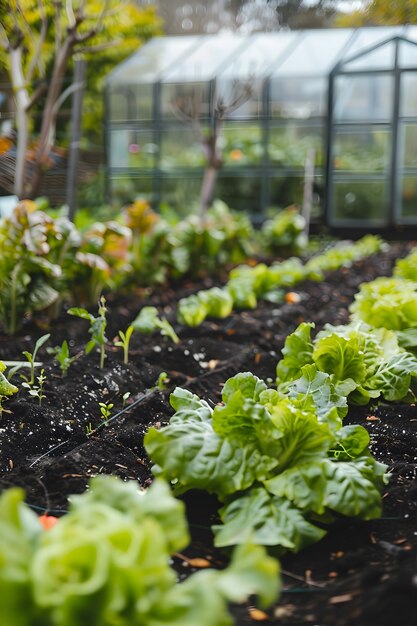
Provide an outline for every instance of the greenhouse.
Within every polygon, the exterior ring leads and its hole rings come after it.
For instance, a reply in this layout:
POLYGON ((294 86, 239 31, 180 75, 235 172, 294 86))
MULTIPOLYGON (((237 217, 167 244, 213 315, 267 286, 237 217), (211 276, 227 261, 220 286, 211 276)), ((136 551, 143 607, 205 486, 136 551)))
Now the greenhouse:
POLYGON ((417 26, 401 26, 260 33, 246 36, 228 35, 155 38, 113 71, 106 80, 106 112, 107 174, 109 198, 115 202, 127 202, 138 196, 150 199, 155 207, 165 203, 184 215, 198 209, 204 195, 224 200, 231 208, 248 212, 255 224, 262 222, 269 210, 294 204, 302 206, 308 186, 312 200, 312 217, 336 229, 356 227, 380 229, 417 225, 417 26))

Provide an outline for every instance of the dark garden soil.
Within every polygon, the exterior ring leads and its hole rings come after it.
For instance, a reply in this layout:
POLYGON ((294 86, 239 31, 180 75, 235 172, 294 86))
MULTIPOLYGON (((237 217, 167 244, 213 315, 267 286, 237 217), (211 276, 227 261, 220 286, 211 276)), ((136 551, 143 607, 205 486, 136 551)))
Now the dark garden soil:
MULTIPOLYGON (((348 307, 360 283, 391 272, 394 259, 407 253, 412 244, 392 244, 390 251, 354 264, 351 268, 329 273, 325 281, 317 283, 307 281, 297 285, 300 303, 279 305, 263 302, 255 311, 235 313, 225 320, 207 321, 196 330, 175 326, 181 339, 178 346, 159 336, 145 337, 134 334, 131 345, 129 364, 124 366, 120 349, 108 349, 104 369, 99 370, 97 354, 83 355, 82 350, 88 337, 87 322, 65 315, 50 328, 28 321, 20 335, 14 338, 0 337, 0 360, 20 360, 22 350, 32 351, 36 338, 49 331, 52 335, 48 345, 54 346, 69 338, 71 353, 78 355, 65 378, 42 350, 47 379, 42 406, 23 389, 7 403, 0 424, 1 489, 18 484, 26 489, 28 502, 38 512, 65 513, 68 494, 83 492, 90 476, 106 473, 137 480, 146 487, 152 480, 150 464, 142 445, 144 433, 150 425, 167 423, 173 412, 168 401, 170 389, 179 384, 213 403, 219 402, 222 385, 227 378, 241 371, 251 371, 263 378, 273 378, 285 337, 302 321, 315 321, 317 331, 326 323, 341 324, 348 322, 348 307), (101 420, 98 402, 113 402, 112 418, 107 425, 101 420), (166 390, 154 389, 159 373, 167 371, 169 382, 166 390), (122 396, 128 392, 129 396, 123 411, 122 396)), ((320 543, 296 555, 282 557, 283 590, 279 603, 265 614, 248 605, 231 608, 237 625, 252 624, 256 621, 283 626, 393 626, 417 626, 417 408, 413 406, 380 404, 376 407, 351 407, 346 423, 360 423, 370 431, 373 455, 388 465, 392 476, 383 496, 384 509, 382 518, 371 522, 339 520, 320 543)), ((186 494, 185 499, 193 540, 187 551, 173 560, 181 579, 194 569, 193 557, 201 557, 219 568, 227 561, 227 554, 213 548, 210 526, 216 519, 217 500, 199 492, 186 494)), ((173 322, 176 299, 203 286, 182 284, 177 290, 161 289, 148 297, 109 296, 109 340, 125 329, 144 304, 154 304, 173 322)))

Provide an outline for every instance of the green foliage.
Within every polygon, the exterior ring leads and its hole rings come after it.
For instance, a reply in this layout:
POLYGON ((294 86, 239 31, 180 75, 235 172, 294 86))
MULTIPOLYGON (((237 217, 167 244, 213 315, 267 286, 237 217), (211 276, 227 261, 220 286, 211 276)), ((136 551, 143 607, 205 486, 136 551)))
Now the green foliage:
MULTIPOLYGON (((240 308, 255 309, 260 298, 273 302, 279 303, 284 300, 283 288, 292 287, 304 279, 320 280, 324 278, 324 271, 334 270, 343 266, 349 266, 353 261, 376 253, 383 245, 381 240, 377 236, 368 235, 354 243, 349 243, 338 244, 324 252, 315 256, 304 264, 298 257, 291 257, 279 263, 273 263, 270 267, 263 263, 259 263, 254 266, 242 265, 231 270, 227 284, 221 291, 223 296, 225 290, 230 295, 232 302, 232 308, 240 308)), ((223 306, 219 309, 211 305, 212 297, 212 290, 204 290, 187 298, 180 300, 178 313, 179 321, 190 326, 199 326, 208 315, 214 317, 223 317, 224 311, 223 306)), ((226 308, 229 315, 231 311, 229 303, 226 308)))
MULTIPOLYGON (((415 384, 411 381, 417 376, 417 358, 401 348, 394 332, 383 328, 374 329, 363 323, 353 322, 349 325, 336 327, 328 325, 319 333, 313 342, 310 337, 311 330, 315 325, 302 323, 295 332, 287 337, 283 351, 283 359, 277 364, 277 386, 282 391, 305 388, 304 380, 308 371, 310 375, 315 372, 316 385, 324 374, 332 391, 330 398, 335 406, 339 406, 336 400, 337 395, 346 396, 351 404, 367 405, 370 400, 381 397, 389 401, 413 401, 415 384)), ((317 389, 320 394, 327 388, 323 379, 317 389)), ((309 392, 315 397, 310 387, 309 392)))
POLYGON ((131 337, 134 331, 133 325, 129 325, 125 332, 121 331, 118 332, 119 340, 114 341, 114 345, 118 347, 122 347, 124 356, 124 363, 127 364, 129 355, 129 348, 131 337))
POLYGON ((23 502, 23 492, 19 489, 6 490, 0 498, 0 606, 3 626, 71 626, 88 623, 95 626, 196 626, 230 626, 232 622, 227 611, 228 602, 243 602, 249 595, 258 594, 262 607, 271 604, 279 592, 279 565, 259 547, 249 544, 242 545, 234 553, 229 567, 221 571, 207 570, 192 575, 183 583, 177 584, 175 572, 169 566, 170 556, 187 545, 189 538, 182 504, 171 496, 168 485, 156 480, 147 492, 141 492, 133 481, 125 483, 114 477, 102 476, 91 479, 89 491, 72 498, 69 512, 48 531, 43 530, 36 516, 23 502))
POLYGON ((57 289, 62 272, 60 265, 53 258, 61 247, 59 226, 55 227, 53 220, 43 213, 37 210, 33 202, 20 202, 9 218, 0 219, 0 317, 2 326, 7 333, 14 334, 22 324, 25 314, 46 309, 56 303, 59 297, 57 289))
POLYGON ((303 217, 295 207, 289 207, 281 211, 278 211, 274 217, 265 221, 262 226, 260 234, 262 246, 271 253, 276 254, 290 253, 292 254, 299 253, 307 246, 307 238, 304 233, 305 221, 303 217))
POLYGON ((75 356, 71 357, 69 350, 68 342, 65 339, 61 345, 53 348, 48 348, 47 352, 54 355, 58 363, 61 370, 62 375, 65 377, 70 366, 76 358, 75 356))
POLYGON ((398 277, 387 278, 382 277, 361 285, 359 290, 355 295, 355 300, 350 309, 353 319, 359 319, 372 326, 377 328, 381 327, 394 330, 403 330, 417 327, 417 282, 398 277))
POLYGON ((138 332, 145 334, 149 334, 158 330, 160 331, 161 335, 166 336, 171 339, 175 343, 179 343, 180 339, 167 319, 163 317, 159 317, 157 307, 147 306, 142 308, 136 319, 132 322, 131 327, 138 332))
POLYGON ((14 394, 18 392, 18 388, 9 381, 3 372, 6 370, 6 366, 3 361, 0 360, 0 418, 4 409, 2 405, 3 401, 14 394))
POLYGON ((194 295, 180 299, 178 306, 178 320, 182 323, 188 326, 193 327, 200 325, 207 317, 211 317, 223 319, 231 314, 233 307, 233 297, 227 289, 223 289, 216 287, 207 290, 203 290, 194 295))
POLYGON ((328 393, 322 391, 324 374, 314 368, 318 378, 310 371, 304 373, 310 389, 291 389, 286 393, 268 389, 264 382, 250 373, 239 374, 226 382, 222 394, 223 403, 212 409, 209 404, 188 391, 178 388, 171 395, 171 403, 175 411, 169 425, 159 430, 151 428, 145 436, 145 448, 154 462, 153 473, 170 480, 177 494, 192 489, 203 489, 216 494, 224 504, 220 512, 222 524, 214 527, 216 546, 232 545, 248 540, 295 551, 321 538, 326 532, 315 524, 318 519, 323 523, 332 519, 333 513, 370 519, 381 515, 381 491, 386 467, 374 461, 368 450, 369 438, 363 427, 343 428, 338 411, 343 415, 346 411, 346 401, 329 382, 328 393))
POLYGON ((90 325, 89 332, 91 339, 84 348, 87 355, 96 347, 98 347, 100 352, 100 368, 104 368, 105 352, 105 345, 107 341, 105 333, 107 325, 106 315, 107 309, 105 305, 106 301, 103 295, 99 300, 98 309, 98 316, 96 317, 83 308, 79 307, 73 307, 68 310, 68 314, 79 317, 88 321, 90 325))
POLYGON ((35 381, 35 375, 36 359, 39 349, 48 341, 50 337, 50 333, 49 333, 42 336, 36 341, 35 346, 33 353, 26 351, 22 353, 26 358, 29 363, 30 367, 30 377, 28 378, 22 374, 21 377, 25 380, 29 387, 32 387, 35 381))

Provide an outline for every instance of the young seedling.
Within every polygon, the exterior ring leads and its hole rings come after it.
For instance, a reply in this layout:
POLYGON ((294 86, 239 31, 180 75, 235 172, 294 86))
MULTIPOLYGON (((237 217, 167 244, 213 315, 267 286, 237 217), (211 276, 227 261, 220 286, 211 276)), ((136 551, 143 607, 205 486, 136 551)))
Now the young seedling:
POLYGON ((30 374, 29 378, 22 374, 20 375, 22 379, 24 379, 28 387, 32 388, 35 383, 35 377, 36 357, 39 350, 50 338, 50 333, 42 336, 36 341, 35 346, 33 353, 29 353, 27 350, 21 353, 25 356, 29 363, 30 369, 30 374))
POLYGON ((8 399, 8 397, 18 392, 18 388, 7 380, 6 376, 2 373, 6 370, 6 365, 0 360, 0 418, 3 411, 7 411, 3 408, 2 404, 4 400, 8 399))
POLYGON ((64 340, 61 346, 56 346, 53 348, 47 348, 48 353, 53 354, 55 357, 59 365, 61 370, 62 376, 66 376, 68 370, 70 366, 76 357, 70 357, 68 342, 64 340))
POLYGON ((68 310, 68 314, 80 317, 90 322, 89 334, 91 335, 91 339, 87 344, 85 348, 86 355, 92 351, 94 347, 98 347, 100 351, 100 368, 104 368, 105 352, 105 345, 107 341, 105 334, 107 323, 106 317, 107 309, 105 305, 106 301, 103 295, 98 302, 98 316, 96 317, 83 308, 77 307, 73 307, 68 310))
POLYGON ((124 356, 124 364, 128 364, 129 348, 130 340, 133 333, 135 329, 134 329, 133 325, 129 325, 125 333, 122 331, 118 331, 118 340, 114 341, 114 345, 118 347, 122 347, 124 356))
POLYGON ((102 419, 104 419, 107 425, 107 423, 111 414, 111 410, 114 406, 114 404, 108 401, 109 402, 103 403, 105 402, 99 402, 100 411, 102 419))
POLYGON ((167 373, 164 371, 159 374, 156 385, 156 388, 160 390, 164 390, 167 388, 167 384, 171 381, 170 380, 167 373))
POLYGON ((144 334, 149 334, 157 330, 160 330, 161 335, 169 337, 176 345, 180 340, 178 336, 175 332, 171 324, 164 318, 159 318, 157 307, 147 306, 142 308, 139 314, 132 323, 132 327, 136 330, 144 334))
POLYGON ((44 398, 43 389, 44 384, 46 380, 45 371, 42 367, 42 369, 39 376, 37 376, 37 385, 33 383, 32 385, 28 382, 22 383, 22 386, 28 389, 28 393, 33 397, 37 397, 39 402, 39 406, 41 406, 42 400, 44 398))
POLYGON ((128 391, 124 393, 122 397, 122 408, 124 408, 129 397, 130 397, 131 393, 128 391))

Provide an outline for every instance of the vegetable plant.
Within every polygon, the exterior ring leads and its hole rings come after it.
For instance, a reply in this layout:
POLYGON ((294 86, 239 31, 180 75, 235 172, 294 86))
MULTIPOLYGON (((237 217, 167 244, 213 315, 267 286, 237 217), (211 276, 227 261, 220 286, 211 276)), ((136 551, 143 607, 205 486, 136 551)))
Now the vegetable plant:
POLYGON ((104 368, 105 352, 105 347, 107 340, 105 333, 107 325, 106 315, 107 311, 105 298, 102 295, 98 304, 98 316, 96 317, 86 310, 86 309, 78 307, 73 307, 68 310, 68 314, 85 319, 90 323, 89 334, 91 335, 91 339, 84 348, 87 355, 96 347, 100 350, 100 368, 104 368))
POLYGON ((90 488, 85 494, 71 497, 69 512, 45 530, 45 525, 23 502, 23 491, 17 488, 4 491, 0 498, 0 607, 3 626, 39 626, 71 626, 88 623, 92 626, 178 626, 230 626, 232 622, 227 609, 228 602, 243 602, 249 595, 257 594, 262 607, 272 604, 279 591, 279 567, 277 561, 268 556, 262 548, 248 543, 235 550, 228 568, 220 571, 209 569, 193 574, 184 582, 177 584, 176 575, 169 565, 169 558, 175 553, 185 548, 189 539, 185 518, 183 504, 173 498, 167 485, 161 481, 155 481, 147 492, 140 492, 135 481, 123 482, 115 477, 99 476, 90 480, 90 488))
POLYGON ((284 550, 297 551, 323 537, 326 532, 323 526, 334 520, 336 515, 371 519, 379 516, 382 508, 380 491, 386 479, 386 466, 376 461, 369 452, 369 435, 361 425, 342 427, 342 418, 347 412, 346 398, 332 382, 329 373, 305 371, 306 384, 287 393, 268 388, 265 382, 250 373, 241 373, 225 382, 222 394, 223 404, 211 408, 208 403, 185 389, 177 388, 171 395, 171 404, 175 411, 169 425, 159 430, 151 428, 145 436, 145 447, 154 464, 153 473, 170 481, 177 495, 191 489, 202 489, 217 495, 223 505, 219 512, 222 524, 213 527, 216 546, 228 546, 242 543, 250 537, 255 543, 276 546, 284 550), (308 384, 312 389, 301 389, 308 384))
POLYGON ((134 330, 144 334, 149 334, 158 330, 160 331, 161 335, 166 336, 171 339, 175 343, 179 343, 180 340, 178 336, 175 332, 172 326, 165 317, 160 317, 156 307, 148 306, 144 306, 131 325, 134 330))
MULTIPOLYGON (((353 323, 343 326, 326 325, 312 342, 311 331, 315 325, 311 323, 302 323, 286 340, 282 351, 283 359, 277 364, 277 384, 279 390, 289 392, 293 395, 306 390, 312 393, 310 377, 312 371, 318 376, 328 376, 336 391, 347 397, 351 404, 366 405, 371 401, 381 397, 388 401, 413 401, 415 385, 414 380, 417 376, 417 358, 400 347, 395 332, 382 328, 374 329, 363 323, 353 323)), ((319 387, 316 393, 323 393, 319 387)))
POLYGON ((4 373, 6 369, 6 364, 2 361, 0 361, 0 418, 4 410, 3 404, 4 400, 18 392, 18 388, 10 382, 7 378, 4 373))

